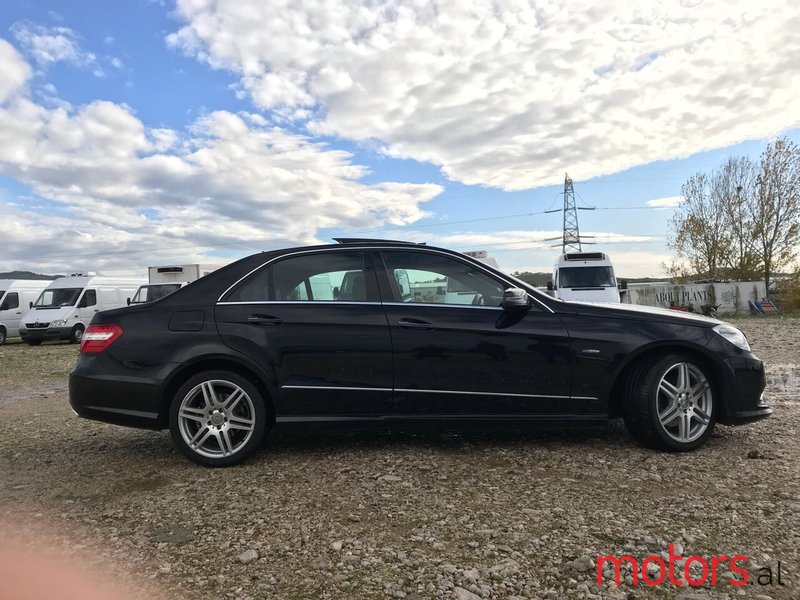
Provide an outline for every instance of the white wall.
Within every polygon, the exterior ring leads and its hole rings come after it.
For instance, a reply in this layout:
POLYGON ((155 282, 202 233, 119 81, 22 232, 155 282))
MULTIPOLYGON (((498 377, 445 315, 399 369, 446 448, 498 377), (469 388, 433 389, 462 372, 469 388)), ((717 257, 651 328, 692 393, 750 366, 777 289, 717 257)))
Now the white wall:
POLYGON ((624 301, 629 303, 668 308, 671 303, 682 306, 688 306, 691 302, 696 312, 700 312, 700 306, 708 304, 720 305, 717 310, 719 316, 732 315, 745 315, 749 314, 748 300, 760 300, 766 296, 764 281, 760 282, 743 282, 704 284, 667 285, 630 284, 624 301))

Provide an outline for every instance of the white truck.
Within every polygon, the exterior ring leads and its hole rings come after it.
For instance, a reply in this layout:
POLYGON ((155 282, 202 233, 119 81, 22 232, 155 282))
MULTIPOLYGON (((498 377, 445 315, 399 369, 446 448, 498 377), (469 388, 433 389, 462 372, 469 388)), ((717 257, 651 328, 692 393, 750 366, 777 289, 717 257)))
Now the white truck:
POLYGON ((30 304, 38 298, 42 290, 50 284, 52 280, 0 279, 0 345, 4 344, 9 337, 19 337, 19 327, 23 312, 27 311, 30 304))
MULTIPOLYGON (((574 301, 620 303, 620 291, 609 256, 601 252, 580 252, 561 254, 554 267, 552 282, 548 282, 548 290, 552 291, 555 297, 567 301, 574 301)), ((623 281, 622 290, 627 287, 623 281)))
POLYGON ((140 304, 153 301, 168 295, 218 268, 216 265, 189 264, 185 265, 153 266, 148 268, 148 276, 149 282, 138 289, 133 297, 126 300, 128 305, 140 304))
POLYGON ((38 345, 47 340, 69 340, 73 342, 80 342, 87 327, 95 313, 125 306, 127 297, 133 294, 145 281, 141 279, 74 274, 53 281, 42 291, 27 313, 22 318, 19 330, 20 337, 29 345, 38 345))

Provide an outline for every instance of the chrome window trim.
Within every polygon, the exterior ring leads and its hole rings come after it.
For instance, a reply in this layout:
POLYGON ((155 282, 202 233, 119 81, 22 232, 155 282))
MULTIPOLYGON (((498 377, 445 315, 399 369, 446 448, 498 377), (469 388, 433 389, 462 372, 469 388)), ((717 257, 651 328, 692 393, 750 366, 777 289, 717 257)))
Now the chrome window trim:
POLYGON ((222 302, 217 302, 217 305, 259 305, 268 304, 273 305, 277 304, 284 305, 318 305, 322 304, 327 305, 371 305, 380 306, 381 302, 369 301, 365 301, 361 302, 355 301, 315 300, 306 300, 304 301, 242 301, 230 302, 226 301, 222 302))
POLYGON ((282 385, 280 389, 329 390, 362 391, 386 391, 420 393, 473 395, 490 396, 503 396, 512 397, 535 398, 567 399, 578 400, 597 400, 597 397, 552 395, 532 394, 505 393, 501 392, 484 392, 453 390, 432 390, 428 389, 386 388, 360 387, 317 385, 282 385))
MULTIPOLYGON (((349 251, 412 251, 442 255, 457 260, 464 260, 451 253, 432 248, 421 248, 390 246, 355 246, 342 245, 342 247, 334 247, 322 249, 313 249, 296 251, 276 256, 268 260, 241 277, 224 291, 217 300, 217 304, 247 304, 283 302, 281 301, 223 302, 222 298, 241 282, 256 272, 281 259, 307 254, 349 251)), ((491 278, 499 279, 510 287, 518 287, 517 283, 495 273, 487 269, 478 261, 474 262, 467 260, 465 262, 488 274, 491 278)), ((553 310, 533 294, 527 292, 530 298, 549 313, 556 314, 553 310)), ((379 302, 382 304, 393 304, 408 305, 412 303, 379 302)), ((313 304, 318 301, 303 301, 304 303, 313 304)), ((441 305, 445 306, 462 306, 467 307, 467 305, 441 305)), ((502 310, 502 307, 479 307, 483 308, 498 308, 502 310)), ((354 304, 363 304, 372 302, 360 302, 354 304)), ((426 306, 431 306, 436 304, 420 304, 426 306)))

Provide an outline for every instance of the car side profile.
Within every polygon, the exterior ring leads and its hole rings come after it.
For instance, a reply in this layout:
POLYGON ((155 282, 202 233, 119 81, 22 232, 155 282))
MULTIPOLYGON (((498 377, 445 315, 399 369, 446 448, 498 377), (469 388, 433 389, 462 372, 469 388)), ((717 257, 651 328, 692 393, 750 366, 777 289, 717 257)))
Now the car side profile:
POLYGON ((520 424, 573 425, 597 423, 622 416, 633 436, 645 446, 670 451, 691 451, 706 442, 716 423, 740 424, 764 418, 773 412, 764 399, 765 370, 738 329, 714 319, 646 307, 573 303, 557 300, 473 258, 445 249, 385 240, 345 239, 336 244, 263 252, 232 263, 155 302, 97 313, 83 337, 80 356, 70 376, 70 403, 79 416, 127 426, 169 430, 177 447, 190 459, 206 466, 227 466, 243 461, 259 448, 269 427, 324 425, 409 427, 421 424, 520 424))

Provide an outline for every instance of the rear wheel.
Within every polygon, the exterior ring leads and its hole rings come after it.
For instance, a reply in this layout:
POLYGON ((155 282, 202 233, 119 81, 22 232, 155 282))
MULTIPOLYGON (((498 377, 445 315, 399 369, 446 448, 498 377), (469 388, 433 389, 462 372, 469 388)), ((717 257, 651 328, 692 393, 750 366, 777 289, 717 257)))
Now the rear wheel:
POLYGON ((81 324, 76 324, 73 328, 70 334, 69 341, 73 343, 80 343, 82 339, 84 333, 85 327, 81 324))
POLYGON ((0 345, 3 345, 6 341, 6 331, 4 327, 0 327, 0 345))
POLYGON ((681 452, 693 450, 705 443, 714 428, 717 411, 711 375, 707 368, 692 357, 680 354, 671 354, 640 366, 629 382, 627 392, 625 422, 632 435, 641 443, 652 448, 681 452))
POLYGON ((170 408, 170 430, 174 443, 189 459, 204 466, 219 467, 229 466, 242 462, 261 446, 267 427, 267 412, 264 399, 256 387, 247 379, 235 373, 223 371, 208 371, 193 376, 177 391, 170 408))

